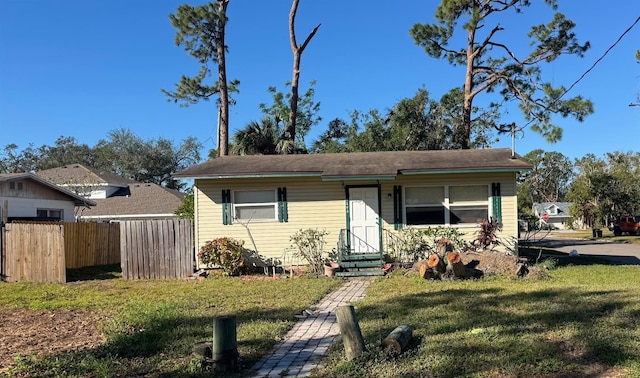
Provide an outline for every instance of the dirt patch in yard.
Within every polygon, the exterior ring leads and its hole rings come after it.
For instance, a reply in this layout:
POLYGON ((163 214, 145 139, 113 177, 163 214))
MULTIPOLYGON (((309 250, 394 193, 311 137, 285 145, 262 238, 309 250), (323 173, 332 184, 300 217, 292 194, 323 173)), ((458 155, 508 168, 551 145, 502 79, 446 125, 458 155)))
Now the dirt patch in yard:
POLYGON ((5 374, 14 363, 14 358, 19 355, 42 354, 53 354, 65 351, 73 351, 97 347, 105 341, 105 337, 101 331, 101 325, 106 317, 103 313, 94 311, 80 310, 62 310, 40 311, 10 308, 0 308, 0 346, 0 375, 5 374))
MULTIPOLYGON (((501 275, 513 277, 517 276, 519 265, 525 263, 527 259, 521 259, 512 255, 507 255, 503 253, 490 251, 476 252, 465 251, 459 254, 463 264, 481 271, 484 276, 497 275, 501 275)), ((527 270, 523 277, 530 278, 540 278, 545 277, 547 273, 545 269, 537 266, 533 266, 527 263, 527 270)), ((417 273, 421 264, 426 263, 426 260, 416 262, 409 272, 413 275, 417 273)))

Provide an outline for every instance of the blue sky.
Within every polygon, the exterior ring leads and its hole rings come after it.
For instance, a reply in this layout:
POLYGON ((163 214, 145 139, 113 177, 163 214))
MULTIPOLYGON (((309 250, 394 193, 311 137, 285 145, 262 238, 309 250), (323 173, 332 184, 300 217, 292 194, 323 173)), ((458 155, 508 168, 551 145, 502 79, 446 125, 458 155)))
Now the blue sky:
MULTIPOLYGON (((105 1, 49 0, 3 0, 0 5, 3 20, 0 25, 0 148, 14 142, 22 149, 33 143, 36 147, 45 144, 52 145, 58 136, 73 136, 80 142, 92 146, 112 129, 126 128, 145 139, 164 137, 178 142, 190 135, 204 143, 203 154, 215 146, 216 122, 215 100, 184 108, 167 101, 160 88, 172 89, 182 74, 194 75, 198 68, 196 61, 174 43, 175 32, 168 18, 184 1, 118 0, 105 1)), ((326 128, 328 122, 337 117, 347 119, 351 110, 388 109, 401 99, 412 96, 423 86, 434 100, 463 82, 463 69, 429 57, 410 39, 409 30, 414 23, 432 22, 437 2, 432 0, 408 0, 392 2, 377 0, 301 0, 295 27, 300 44, 318 22, 322 25, 302 56, 301 91, 306 90, 311 79, 317 82, 315 99, 321 103, 322 122, 312 130, 307 143, 326 128)), ((592 153, 600 156, 615 150, 640 151, 640 107, 629 107, 640 100, 640 65, 634 60, 635 51, 640 48, 640 25, 636 25, 608 55, 569 92, 568 96, 581 95, 594 101, 596 112, 581 124, 570 119, 554 118, 565 131, 561 143, 549 144, 529 129, 516 142, 516 151, 522 155, 536 148, 560 152, 573 159, 592 153)), ((261 118, 259 103, 270 103, 269 85, 286 91, 284 84, 291 79, 292 56, 289 44, 287 23, 291 0, 231 0, 228 11, 227 44, 229 48, 227 68, 229 79, 240 79, 240 93, 234 96, 238 103, 230 111, 231 132, 261 118)), ((590 41, 592 47, 584 58, 565 57, 543 68, 545 78, 557 85, 569 86, 592 65, 640 15, 640 2, 624 0, 591 1, 561 1, 559 10, 577 23, 576 32, 581 41, 590 41)), ((552 13, 548 7, 539 4, 522 13, 498 21, 506 29, 499 38, 506 43, 522 43, 530 25, 548 22, 552 13)), ((504 122, 521 121, 518 109, 515 105, 502 117, 504 122)), ((493 147, 511 147, 510 138, 504 137, 493 147)))

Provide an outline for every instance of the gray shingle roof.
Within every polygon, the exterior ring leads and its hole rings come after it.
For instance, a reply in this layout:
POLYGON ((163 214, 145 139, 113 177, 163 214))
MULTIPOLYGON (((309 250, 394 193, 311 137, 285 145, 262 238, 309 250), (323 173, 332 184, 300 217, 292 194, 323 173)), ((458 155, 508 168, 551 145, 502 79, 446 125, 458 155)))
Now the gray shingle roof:
POLYGON ((148 183, 141 183, 106 172, 86 167, 80 164, 71 164, 62 167, 39 171, 37 175, 59 185, 71 186, 78 185, 106 185, 120 188, 117 192, 105 199, 93 199, 95 207, 83 210, 80 217, 99 217, 103 218, 140 217, 158 215, 162 217, 173 214, 176 209, 181 205, 184 194, 178 191, 168 189, 156 184, 148 183))
POLYGON ((37 175, 30 173, 12 173, 8 174, 0 174, 0 182, 7 182, 13 180, 32 180, 39 183, 44 186, 56 191, 60 192, 69 197, 70 200, 74 201, 75 206, 95 206, 96 202, 90 199, 85 198, 69 190, 59 186, 37 175))
POLYGON ((321 176, 325 179, 379 177, 393 178, 399 174, 500 171, 523 171, 532 169, 532 165, 517 155, 512 158, 510 149, 487 149, 479 150, 400 151, 290 155, 271 155, 225 156, 213 159, 201 164, 173 174, 175 178, 215 178, 290 175, 314 175, 321 176))
POLYGON ((85 185, 89 184, 98 185, 109 185, 122 187, 135 182, 134 180, 127 179, 105 171, 99 171, 95 169, 86 167, 80 164, 71 164, 60 167, 39 171, 35 174, 45 179, 58 185, 69 185, 80 184, 85 185))
POLYGON ((158 215, 171 215, 181 205, 184 194, 174 190, 168 189, 156 184, 148 183, 131 183, 127 188, 123 188, 114 195, 105 199, 94 199, 97 205, 93 208, 83 211, 81 217, 116 217, 158 215))

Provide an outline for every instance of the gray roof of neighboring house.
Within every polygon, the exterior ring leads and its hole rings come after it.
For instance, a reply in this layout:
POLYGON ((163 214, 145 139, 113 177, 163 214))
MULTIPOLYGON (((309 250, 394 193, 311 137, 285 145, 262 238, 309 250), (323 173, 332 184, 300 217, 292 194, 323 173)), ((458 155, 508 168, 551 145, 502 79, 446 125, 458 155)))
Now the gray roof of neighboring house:
POLYGON ((320 176, 324 179, 359 178, 394 178, 399 174, 423 174, 465 172, 525 171, 531 169, 532 165, 518 155, 512 156, 510 149, 485 149, 479 150, 398 151, 284 155, 267 155, 225 156, 216 158, 173 174, 177 178, 210 178, 292 176, 320 176))
POLYGON ((54 183, 47 180, 34 174, 30 173, 11 173, 7 174, 0 174, 0 182, 6 182, 14 180, 22 180, 27 179, 32 180, 41 184, 53 190, 60 192, 69 197, 74 201, 75 206, 95 206, 96 202, 90 199, 81 196, 69 190, 59 186, 54 183))
POLYGON ((185 194, 175 190, 165 188, 159 185, 151 183, 130 183, 127 188, 122 188, 111 197, 104 199, 94 199, 98 206, 83 211, 80 217, 90 217, 113 218, 157 215, 162 216, 172 215, 182 203, 182 200, 185 194))
POLYGON ((536 214, 544 214, 545 210, 554 205, 558 208, 558 214, 549 214, 550 218, 557 217, 566 217, 570 216, 569 209, 572 203, 570 202, 544 202, 542 203, 534 203, 533 206, 536 214))
POLYGON ((124 187, 129 184, 136 181, 121 177, 109 172, 101 171, 78 164, 70 164, 60 167, 39 171, 35 174, 45 179, 59 185, 85 185, 89 184, 98 185, 108 185, 120 187, 124 187))

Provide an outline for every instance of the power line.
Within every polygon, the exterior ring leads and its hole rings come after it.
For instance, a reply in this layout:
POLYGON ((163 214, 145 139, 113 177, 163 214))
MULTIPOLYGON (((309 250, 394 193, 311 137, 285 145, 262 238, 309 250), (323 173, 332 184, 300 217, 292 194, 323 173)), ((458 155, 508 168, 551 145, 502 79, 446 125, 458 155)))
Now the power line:
POLYGON ((612 45, 605 51, 603 55, 598 58, 592 65, 590 68, 589 68, 566 90, 564 92, 558 99, 562 97, 568 92, 579 82, 592 70, 593 70, 598 63, 619 43, 622 39, 640 20, 640 15, 633 23, 630 27, 628 27, 612 45))
MULTIPOLYGON (((578 84, 589 72, 593 70, 598 63, 603 60, 606 55, 618 44, 627 33, 631 31, 640 20, 640 15, 618 38, 585 72, 564 91, 552 104, 554 104, 558 101, 578 84)), ((535 121, 534 118, 521 128, 524 128, 535 121)))

